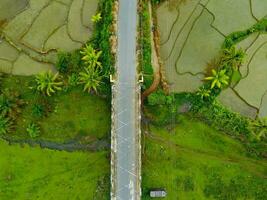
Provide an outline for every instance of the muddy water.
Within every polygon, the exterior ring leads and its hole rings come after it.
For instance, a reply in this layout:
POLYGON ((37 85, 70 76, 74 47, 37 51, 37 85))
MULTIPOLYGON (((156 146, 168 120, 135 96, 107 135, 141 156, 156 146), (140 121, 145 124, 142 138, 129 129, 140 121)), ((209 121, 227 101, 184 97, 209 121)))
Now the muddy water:
POLYGON ((67 141, 63 143, 58 143, 56 142, 39 139, 33 140, 35 139, 13 139, 12 137, 6 136, 2 136, 0 139, 2 139, 6 141, 11 145, 16 144, 24 145, 28 145, 32 147, 39 146, 43 148, 54 150, 65 151, 71 152, 78 151, 89 151, 94 152, 99 151, 108 150, 110 145, 108 139, 100 139, 88 144, 83 144, 78 141, 74 140, 67 141))
POLYGON ((13 17, 17 14, 24 10, 27 6, 28 4, 28 0, 0 0, 0 21, 5 21, 13 17))

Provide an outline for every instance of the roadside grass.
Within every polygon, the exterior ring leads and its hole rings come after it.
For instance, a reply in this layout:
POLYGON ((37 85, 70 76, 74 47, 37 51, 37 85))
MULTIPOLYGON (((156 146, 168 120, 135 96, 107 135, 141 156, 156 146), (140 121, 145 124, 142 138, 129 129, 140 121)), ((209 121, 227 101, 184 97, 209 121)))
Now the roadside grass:
POLYGON ((82 142, 90 142, 93 140, 108 137, 110 128, 110 106, 107 99, 94 95, 83 92, 81 87, 69 88, 64 91, 60 92, 52 97, 46 97, 40 94, 36 94, 29 88, 33 85, 34 77, 14 76, 9 76, 2 79, 2 88, 8 88, 12 91, 18 91, 21 95, 21 97, 25 102, 21 112, 16 118, 15 126, 13 132, 9 133, 9 136, 18 139, 23 139, 30 138, 26 131, 28 125, 33 122, 39 125, 41 129, 41 135, 36 139, 41 139, 58 142, 62 142, 70 140, 78 140, 82 142), (33 108, 34 104, 38 104, 45 105, 45 116, 37 117, 33 114, 33 108))
POLYGON ((82 200, 92 199, 103 200, 107 200, 109 196, 109 163, 106 151, 92 153, 88 152, 78 152, 70 153, 62 151, 54 151, 46 149, 42 149, 38 147, 34 147, 14 145, 10 146, 4 141, 0 139, 0 200, 9 200, 13 199, 20 200, 31 199, 46 200, 50 199, 67 200, 79 199, 82 200))
POLYGON ((171 200, 204 200, 213 199, 226 200, 249 199, 255 199, 262 200, 267 199, 267 185, 266 181, 267 173, 267 162, 264 160, 258 160, 252 159, 246 156, 246 151, 242 144, 226 135, 222 134, 199 121, 183 116, 179 116, 176 125, 170 126, 154 126, 152 124, 143 137, 143 146, 144 150, 143 155, 142 181, 143 187, 143 200, 149 199, 149 189, 154 188, 165 188, 168 194, 166 199, 171 200))

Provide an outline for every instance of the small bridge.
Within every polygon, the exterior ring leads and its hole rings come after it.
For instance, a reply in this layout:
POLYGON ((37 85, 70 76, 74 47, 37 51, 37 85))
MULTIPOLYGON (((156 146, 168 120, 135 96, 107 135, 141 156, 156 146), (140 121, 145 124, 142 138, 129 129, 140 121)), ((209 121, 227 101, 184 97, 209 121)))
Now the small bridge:
POLYGON ((140 200, 141 196, 141 135, 140 122, 141 118, 140 109, 141 100, 140 95, 140 86, 138 82, 137 69, 137 56, 136 52, 137 40, 137 0, 119 0, 118 30, 117 34, 118 42, 116 69, 116 78, 113 82, 112 89, 112 120, 111 143, 111 200, 140 200))

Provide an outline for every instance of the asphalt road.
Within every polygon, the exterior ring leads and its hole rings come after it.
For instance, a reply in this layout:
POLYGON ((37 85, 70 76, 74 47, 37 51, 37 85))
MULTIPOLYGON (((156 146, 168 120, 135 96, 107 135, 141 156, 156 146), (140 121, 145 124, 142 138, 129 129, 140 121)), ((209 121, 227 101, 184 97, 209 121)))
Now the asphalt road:
POLYGON ((139 175, 137 171, 138 164, 137 160, 139 144, 136 140, 137 127, 136 124, 136 98, 137 72, 136 48, 137 40, 136 42, 137 30, 137 0, 119 0, 118 32, 118 48, 117 71, 117 80, 115 84, 116 89, 115 108, 117 126, 115 131, 117 144, 116 147, 116 159, 115 163, 116 169, 115 184, 116 182, 115 197, 118 200, 136 200, 140 199, 140 188, 138 188, 139 175))

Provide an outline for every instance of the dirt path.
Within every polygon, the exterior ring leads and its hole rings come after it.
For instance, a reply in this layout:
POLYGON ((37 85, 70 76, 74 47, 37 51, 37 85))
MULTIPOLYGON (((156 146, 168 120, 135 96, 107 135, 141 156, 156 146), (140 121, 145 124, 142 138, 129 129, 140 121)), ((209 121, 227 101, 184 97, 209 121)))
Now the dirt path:
POLYGON ((159 83, 160 85, 161 78, 160 69, 159 56, 158 52, 156 48, 155 37, 153 29, 153 24, 152 7, 150 2, 148 3, 149 7, 150 19, 151 39, 151 62, 153 69, 154 73, 154 77, 153 82, 150 87, 143 92, 142 97, 142 103, 144 99, 158 88, 159 83))

